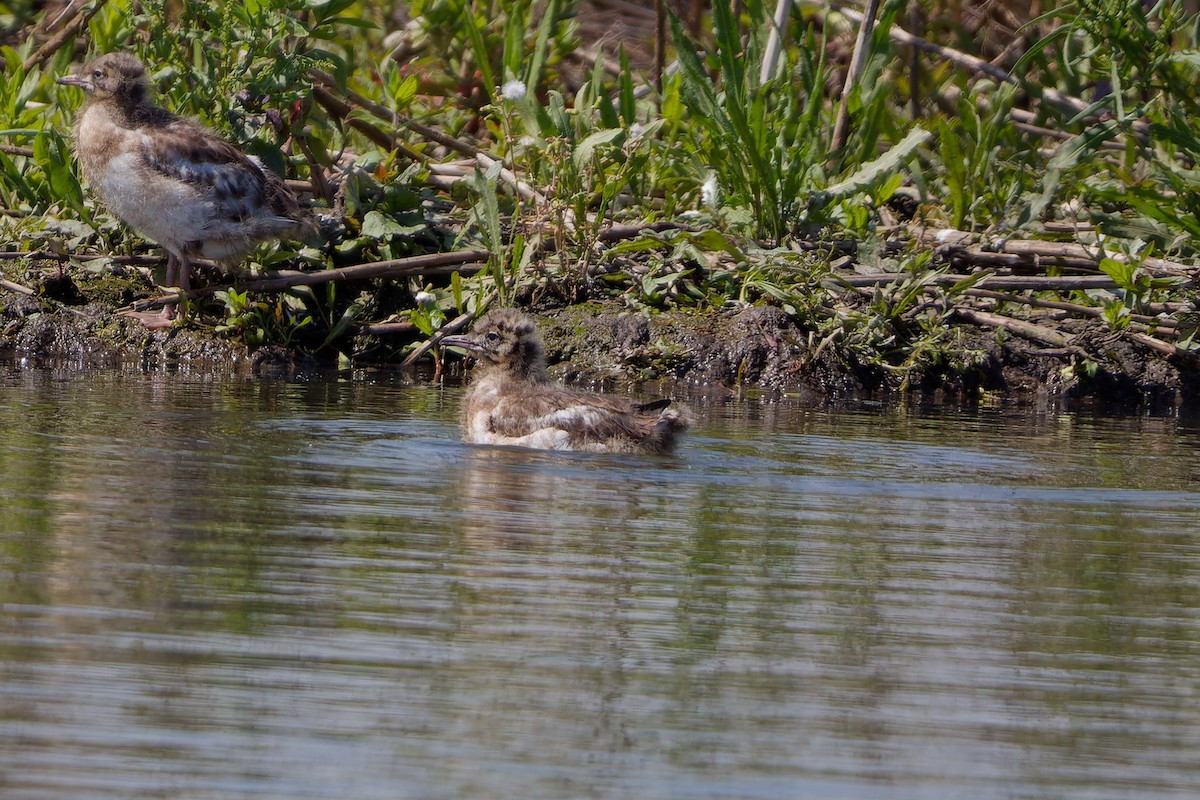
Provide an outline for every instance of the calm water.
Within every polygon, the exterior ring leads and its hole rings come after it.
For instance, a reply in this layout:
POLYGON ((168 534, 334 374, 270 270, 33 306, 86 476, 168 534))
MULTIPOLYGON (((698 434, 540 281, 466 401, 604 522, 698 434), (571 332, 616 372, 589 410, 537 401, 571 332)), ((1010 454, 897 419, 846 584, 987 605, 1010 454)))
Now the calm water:
POLYGON ((783 403, 695 401, 700 423, 675 458, 583 457, 465 446, 456 439, 458 389, 406 384, 390 374, 292 384, 98 372, 71 375, 29 370, 0 372, 0 795, 7 800, 99 798, 964 798, 1188 798, 1200 795, 1200 424, 1172 419, 1108 419, 981 410, 814 410, 783 403))

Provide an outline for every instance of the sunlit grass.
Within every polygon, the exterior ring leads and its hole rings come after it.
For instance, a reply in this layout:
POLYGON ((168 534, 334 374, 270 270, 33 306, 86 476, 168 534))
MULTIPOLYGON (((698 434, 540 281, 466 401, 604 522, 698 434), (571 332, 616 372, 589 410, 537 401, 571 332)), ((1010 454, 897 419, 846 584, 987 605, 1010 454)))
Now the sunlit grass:
MULTIPOLYGON (((762 69, 773 7, 716 1, 698 39, 672 17, 667 42, 677 68, 657 77, 618 50, 581 62, 579 11, 571 1, 482 3, 477 0, 418 0, 409 6, 333 0, 270 0, 223 4, 112 1, 100 8, 87 24, 87 54, 127 48, 149 63, 162 104, 207 123, 281 175, 310 185, 313 208, 326 220, 324 241, 302 249, 267 248, 254 259, 262 268, 329 268, 462 247, 486 248, 492 258, 478 270, 403 277, 359 291, 293 292, 287 300, 266 302, 226 292, 217 330, 257 344, 275 340, 313 349, 336 345, 356 320, 408 320, 424 335, 486 303, 613 297, 647 313, 672 308, 716 309, 762 303, 778 304, 818 341, 835 340, 862 360, 905 375, 922 365, 946 361, 948 309, 967 287, 934 289, 929 278, 950 271, 927 247, 884 252, 883 241, 908 241, 887 206, 903 188, 915 209, 914 226, 954 228, 984 237, 1054 237, 1042 224, 1055 218, 1090 224, 1085 243, 1120 256, 1096 267, 1115 281, 1115 289, 1070 295, 1072 302, 1100 308, 1115 332, 1149 304, 1191 299, 1182 281, 1155 279, 1139 264, 1163 256, 1190 265, 1200 233, 1200 136, 1195 135, 1198 30, 1179 2, 1143 5, 1094 0, 1065 4, 1030 24, 1030 40, 1006 81, 927 57, 917 74, 889 33, 905 22, 903 2, 885 2, 848 100, 850 136, 835 150, 833 137, 845 57, 856 27, 823 8, 801 3, 789 18, 780 57, 762 69), (862 264, 897 275, 886 291, 849 293, 830 276, 846 251, 862 264), (613 225, 648 226, 643 234, 605 240, 613 225)), ((26 249, 112 252, 138 241, 92 201, 77 177, 67 140, 80 94, 52 83, 79 59, 66 46, 38 60, 39 41, 24 39, 12 6, 0 4, 8 40, 0 99, 0 225, 26 249)), ((926 19, 952 19, 950 6, 923 2, 926 19)))

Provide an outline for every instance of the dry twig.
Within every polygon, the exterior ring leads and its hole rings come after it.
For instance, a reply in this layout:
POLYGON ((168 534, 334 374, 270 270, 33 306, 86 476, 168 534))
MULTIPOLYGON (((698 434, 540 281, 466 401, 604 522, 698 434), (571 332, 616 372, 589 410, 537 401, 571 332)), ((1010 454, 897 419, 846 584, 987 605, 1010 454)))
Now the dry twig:
MULTIPOLYGON (((980 280, 977 286, 984 286, 1014 290, 1061 291, 1117 288, 1117 284, 1106 276, 1075 276, 1059 277, 1037 276, 989 276, 980 280)), ((836 280, 852 287, 882 286, 914 276, 904 273, 879 273, 866 275, 834 275, 836 280)), ((970 278, 971 276, 959 274, 948 274, 935 277, 931 283, 944 286, 950 286, 970 278)))
POLYGON ((859 27, 851 60, 842 89, 837 117, 830 147, 835 154, 845 146, 849 133, 849 100, 853 89, 865 68, 869 51, 867 41, 873 30, 881 0, 868 0, 864 13, 857 15, 859 27))
POLYGON ((29 296, 36 294, 34 290, 21 284, 5 279, 0 279, 0 287, 18 293, 29 296))
MULTIPOLYGON (((271 276, 236 283, 231 286, 245 291, 264 292, 276 292, 299 286, 314 286, 336 281, 363 280, 375 278, 425 274, 437 269, 487 260, 491 255, 486 249, 422 255, 408 258, 368 263, 349 267, 312 272, 281 272, 271 276)), ((232 287, 228 286, 213 286, 182 293, 178 292, 135 302, 129 306, 129 310, 141 311, 188 299, 207 296, 232 287)))
POLYGON ((431 349, 438 345, 444 336, 458 331, 464 328, 473 320, 487 309, 496 298, 496 292, 491 292, 479 301, 474 311, 465 312, 436 331, 431 338, 417 347, 402 361, 402 366, 410 366, 415 363, 431 349))
POLYGON ((63 46, 69 41, 73 41, 79 32, 106 4, 108 0, 99 0, 88 10, 84 3, 71 3, 55 22, 67 21, 58 31, 23 62, 22 69, 26 74, 47 61, 63 46))

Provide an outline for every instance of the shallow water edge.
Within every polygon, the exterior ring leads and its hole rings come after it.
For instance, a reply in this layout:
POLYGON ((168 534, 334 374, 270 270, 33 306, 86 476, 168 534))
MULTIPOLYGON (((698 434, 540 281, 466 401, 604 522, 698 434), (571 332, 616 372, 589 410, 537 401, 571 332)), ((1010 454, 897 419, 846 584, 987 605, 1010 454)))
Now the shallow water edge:
MULTIPOLYGON (((882 400, 887 402, 936 401, 975 403, 1016 402, 1120 412, 1171 413, 1175 408, 1195 409, 1200 398, 1200 370, 1191 362, 1169 359, 1120 339, 1102 341, 1090 365, 1068 352, 1035 346, 1017 337, 998 338, 971 328, 960 331, 947 358, 903 374, 865 363, 862 356, 832 343, 820 343, 796 326, 780 309, 762 305, 732 312, 664 312, 647 315, 629 312, 613 302, 545 309, 536 314, 554 376, 568 383, 622 388, 647 382, 698 387, 724 387, 730 391, 764 391, 799 395, 808 403, 882 400)), ((298 377, 331 369, 339 356, 330 348, 315 358, 298 349, 274 345, 252 350, 197 327, 180 327, 152 332, 98 304, 52 311, 33 298, 18 298, 0 305, 0 361, 39 368, 119 368, 276 377, 298 377)), ((395 369, 409 338, 360 335, 346 352, 357 369, 395 369)))
POLYGON ((409 380, 396 370, 285 381, 110 370, 52 372, 26 369, 0 372, 0 733, 0 787, 5 798, 431 797, 833 798, 1190 797, 1199 791, 1200 569, 1200 420, 1187 418, 910 406, 810 407, 796 399, 685 395, 699 420, 675 457, 589 456, 463 445, 456 430, 461 387, 409 380))

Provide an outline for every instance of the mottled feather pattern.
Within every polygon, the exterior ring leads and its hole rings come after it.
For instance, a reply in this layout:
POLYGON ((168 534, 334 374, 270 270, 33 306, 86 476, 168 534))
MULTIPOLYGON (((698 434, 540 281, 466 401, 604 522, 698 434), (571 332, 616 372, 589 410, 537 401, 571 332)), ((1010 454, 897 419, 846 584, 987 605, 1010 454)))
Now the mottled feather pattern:
POLYGON ((638 405, 629 399, 569 389, 552 383, 547 375, 542 345, 533 321, 516 311, 500 310, 481 319, 471 335, 445 337, 445 345, 466 347, 480 362, 463 404, 463 428, 465 440, 488 444, 503 444, 550 449, 605 452, 660 453, 671 450, 678 435, 691 424, 685 412, 667 407, 670 401, 661 400, 638 405))
POLYGON ((279 177, 198 123, 152 105, 146 99, 148 81, 143 67, 131 56, 119 53, 102 56, 83 70, 75 81, 93 94, 77 121, 76 145, 84 175, 110 208, 139 232, 163 245, 176 256, 203 256, 221 263, 241 259, 261 241, 296 235, 311 227, 294 196, 279 177))
POLYGON ((227 143, 187 120, 178 119, 148 138, 144 153, 147 166, 165 176, 191 185, 208 203, 207 211, 214 223, 246 223, 249 238, 262 238, 286 234, 298 227, 297 221, 288 216, 298 211, 294 199, 275 175, 227 143))
POLYGON ((629 401, 549 386, 532 386, 500 399, 492 409, 490 416, 494 431, 506 436, 522 436, 540 428, 557 426, 567 428, 574 432, 573 440, 581 440, 589 438, 610 439, 619 436, 638 436, 637 415, 629 401))
POLYGON ((607 398, 601 395, 530 385, 508 387, 508 392, 488 411, 487 420, 491 432, 502 439, 519 439, 543 435, 547 431, 562 431, 565 446, 559 449, 617 452, 663 452, 671 448, 675 436, 688 426, 685 418, 676 410, 668 409, 658 412, 638 412, 628 400, 607 398))

